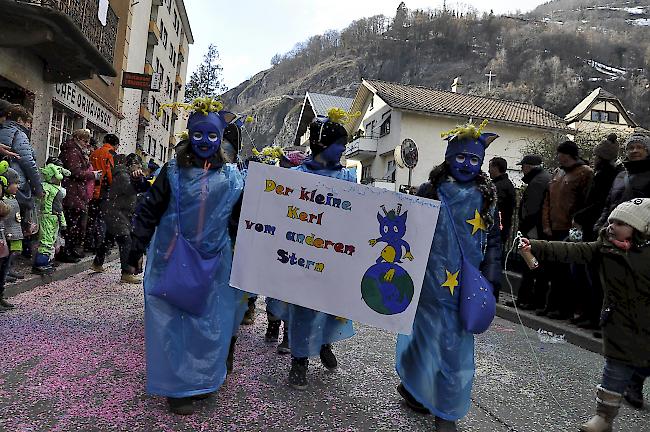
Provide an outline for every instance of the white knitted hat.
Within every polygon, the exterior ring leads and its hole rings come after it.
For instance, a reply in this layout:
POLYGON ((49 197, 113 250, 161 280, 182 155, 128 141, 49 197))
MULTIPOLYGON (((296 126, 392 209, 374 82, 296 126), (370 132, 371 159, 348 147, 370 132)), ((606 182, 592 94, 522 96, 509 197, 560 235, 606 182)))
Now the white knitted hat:
POLYGON ((637 198, 624 202, 620 204, 613 210, 608 219, 610 220, 615 219, 623 222, 631 226, 646 236, 650 235, 650 198, 637 198))

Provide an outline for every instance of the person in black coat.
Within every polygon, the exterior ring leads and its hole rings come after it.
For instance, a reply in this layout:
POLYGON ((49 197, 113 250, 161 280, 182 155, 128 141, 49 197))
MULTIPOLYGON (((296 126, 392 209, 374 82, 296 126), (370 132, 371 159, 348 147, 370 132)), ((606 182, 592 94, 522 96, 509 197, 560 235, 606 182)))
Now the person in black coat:
POLYGON ((497 207, 500 214, 502 227, 500 232, 502 245, 507 247, 507 239, 509 238, 512 226, 512 221, 513 215, 516 205, 516 195, 514 186, 507 174, 507 161, 500 157, 495 157, 489 161, 489 174, 496 187, 497 193, 497 207))
MULTIPOLYGON (((543 229, 542 218, 543 204, 552 175, 542 167, 542 158, 535 155, 527 155, 517 164, 522 166, 523 181, 527 186, 523 192, 519 207, 519 224, 518 229, 526 238, 546 239, 543 229)), ((542 309, 545 305, 545 297, 548 290, 548 278, 541 271, 525 269, 523 273, 521 282, 516 302, 518 307, 524 310, 542 309)))

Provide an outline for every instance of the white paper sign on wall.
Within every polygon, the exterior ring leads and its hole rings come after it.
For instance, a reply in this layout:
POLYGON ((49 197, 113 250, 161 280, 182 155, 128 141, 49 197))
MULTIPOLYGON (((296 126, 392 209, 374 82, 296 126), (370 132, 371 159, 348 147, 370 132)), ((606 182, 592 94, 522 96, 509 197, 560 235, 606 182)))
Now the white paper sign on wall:
POLYGON ((246 182, 230 283, 238 288, 400 333, 410 335, 440 207, 440 202, 321 176, 251 162, 246 182))

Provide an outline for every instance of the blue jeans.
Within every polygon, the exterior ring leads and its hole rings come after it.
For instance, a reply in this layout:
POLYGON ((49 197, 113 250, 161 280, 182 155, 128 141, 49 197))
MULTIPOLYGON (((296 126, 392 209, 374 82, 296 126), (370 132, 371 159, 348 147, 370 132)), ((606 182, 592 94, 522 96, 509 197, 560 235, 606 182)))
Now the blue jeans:
POLYGON ((609 391, 621 394, 632 384, 638 386, 638 385, 643 386, 643 380, 650 375, 650 367, 642 368, 626 364, 619 361, 607 358, 605 364, 601 386, 609 391))

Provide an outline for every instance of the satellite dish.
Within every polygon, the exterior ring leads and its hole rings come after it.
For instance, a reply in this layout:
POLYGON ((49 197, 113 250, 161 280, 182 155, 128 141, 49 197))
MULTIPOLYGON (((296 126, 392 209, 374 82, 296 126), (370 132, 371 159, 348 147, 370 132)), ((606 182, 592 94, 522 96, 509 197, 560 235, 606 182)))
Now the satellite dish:
POLYGON ((400 158, 402 162, 406 167, 410 169, 414 168, 417 164, 418 160, 418 150, 416 144, 413 140, 406 138, 402 143, 400 147, 401 151, 400 158))

